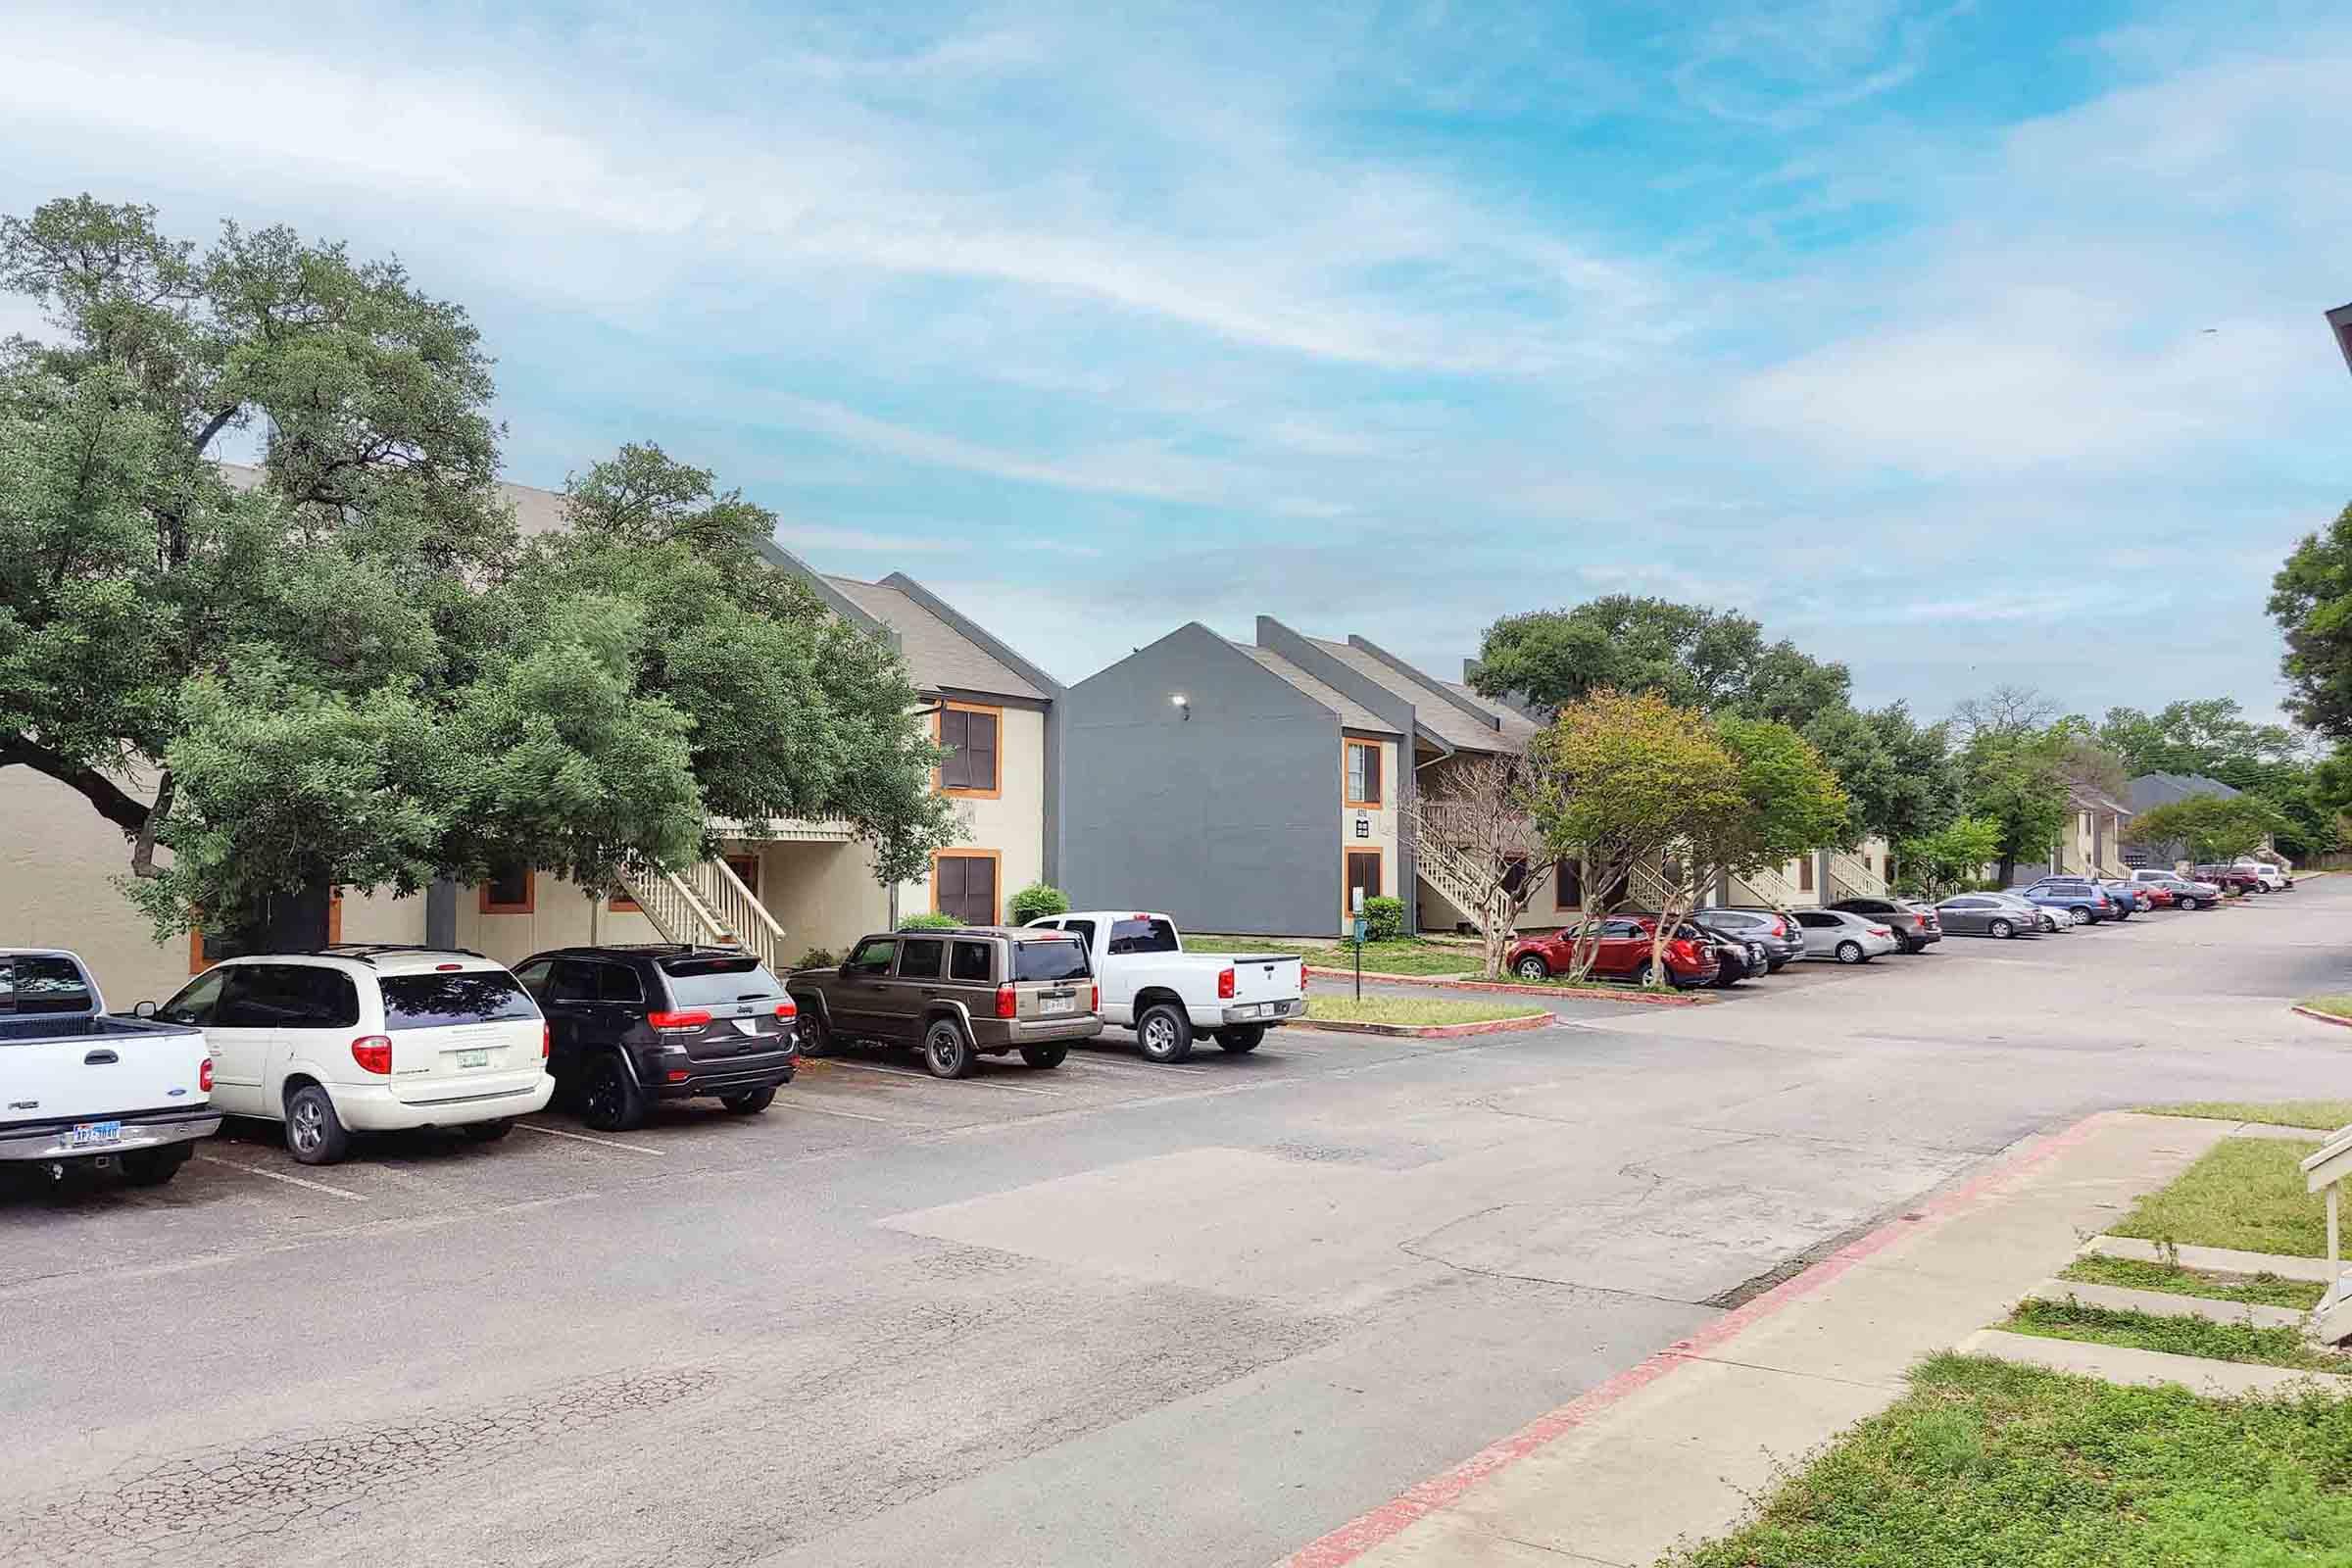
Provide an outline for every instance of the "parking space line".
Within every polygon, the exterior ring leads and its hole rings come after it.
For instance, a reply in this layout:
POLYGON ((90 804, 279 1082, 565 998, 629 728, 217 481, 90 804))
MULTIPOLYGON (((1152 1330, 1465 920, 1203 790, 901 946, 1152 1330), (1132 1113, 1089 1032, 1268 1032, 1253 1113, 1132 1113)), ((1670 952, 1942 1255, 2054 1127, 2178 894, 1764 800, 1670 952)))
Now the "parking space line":
POLYGON ((874 1064, 835 1059, 834 1065, 881 1074, 915 1079, 923 1082, 944 1084, 956 1082, 1007 1092, 1035 1095, 1050 1098, 1063 1098, 1063 1091, 996 1083, 976 1078, 957 1081, 937 1079, 931 1074, 874 1064))
POLYGON ((663 1151, 539 1125, 528 1121, 518 1121, 514 1125, 530 1131, 660 1157, 663 1151))
POLYGON ((931 1130, 925 1124, 899 1120, 863 1113, 810 1104, 800 1099, 787 1100, 781 1097, 771 1104, 771 1108, 785 1108, 853 1119, 906 1130, 931 1130))
POLYGON ((351 1200, 365 1202, 370 1200, 361 1194, 315 1181, 220 1158, 207 1154, 197 1154, 192 1157, 200 1162, 226 1167, 252 1175, 280 1182, 351 1200))
POLYGON ((1176 1064, 1153 1064, 1140 1060, 1131 1060, 1118 1056, 1094 1054, 1074 1054, 1065 1060, 1065 1064, 1082 1063, 1090 1067, 1104 1067, 1120 1073, 1155 1076, 1164 1073, 1180 1073, 1199 1076, 1210 1075, 1211 1069, 1176 1064))

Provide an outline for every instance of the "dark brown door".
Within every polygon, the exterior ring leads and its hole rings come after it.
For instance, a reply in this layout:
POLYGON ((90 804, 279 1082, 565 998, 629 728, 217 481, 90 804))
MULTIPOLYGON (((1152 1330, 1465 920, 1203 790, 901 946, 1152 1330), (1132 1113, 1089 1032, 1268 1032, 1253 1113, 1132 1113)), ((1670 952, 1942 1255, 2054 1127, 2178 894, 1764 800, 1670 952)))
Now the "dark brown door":
POLYGON ((997 861, 994 856, 943 855, 938 858, 934 870, 937 909, 968 925, 991 925, 997 922, 997 861))
POLYGON ((1382 865, 1382 852, 1349 850, 1345 855, 1346 876, 1343 897, 1343 921, 1352 920, 1355 907, 1355 894, 1360 890, 1367 901, 1381 895, 1382 865))
POLYGON ((760 892, 760 859, 755 855, 729 855, 724 857, 724 862, 754 898, 758 898, 760 892))

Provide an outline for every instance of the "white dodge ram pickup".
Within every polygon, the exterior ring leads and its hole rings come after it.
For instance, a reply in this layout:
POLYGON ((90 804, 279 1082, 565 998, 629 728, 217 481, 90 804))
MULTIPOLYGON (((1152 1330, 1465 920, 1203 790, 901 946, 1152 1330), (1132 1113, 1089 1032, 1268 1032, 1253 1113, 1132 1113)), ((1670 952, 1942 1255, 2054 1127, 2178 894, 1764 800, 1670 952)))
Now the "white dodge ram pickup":
POLYGON ((1190 1054, 1197 1031, 1210 1033, 1221 1048, 1236 1054, 1256 1049, 1269 1029, 1304 1013, 1302 960, 1292 954, 1187 954, 1172 919, 1161 913, 1087 910, 1047 917, 1029 923, 1078 934, 1084 943, 1101 991, 1100 1013, 1104 1023, 1134 1029, 1145 1056, 1157 1063, 1179 1063, 1190 1054))
POLYGON ((0 949, 0 1161, 32 1161, 55 1181, 84 1169, 114 1165, 134 1185, 168 1183, 190 1155, 194 1141, 218 1131, 222 1115, 209 1104, 214 1060, 201 1028, 108 1015, 98 987, 74 954, 60 950, 0 949))

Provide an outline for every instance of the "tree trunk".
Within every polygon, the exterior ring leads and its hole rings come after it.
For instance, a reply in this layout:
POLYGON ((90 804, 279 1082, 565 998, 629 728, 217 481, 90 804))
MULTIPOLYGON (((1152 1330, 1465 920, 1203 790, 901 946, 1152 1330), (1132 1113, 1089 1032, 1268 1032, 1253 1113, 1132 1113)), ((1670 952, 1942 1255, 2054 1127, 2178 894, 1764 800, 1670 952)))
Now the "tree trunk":
POLYGON ((259 951, 300 953, 324 948, 330 940, 329 913, 333 893, 332 873, 322 868, 310 876, 299 890, 272 895, 252 935, 259 951))
POLYGON ((2004 851, 1999 863, 2000 871, 1999 879, 2003 890, 2013 885, 2015 866, 2015 854, 2011 851, 2004 851))

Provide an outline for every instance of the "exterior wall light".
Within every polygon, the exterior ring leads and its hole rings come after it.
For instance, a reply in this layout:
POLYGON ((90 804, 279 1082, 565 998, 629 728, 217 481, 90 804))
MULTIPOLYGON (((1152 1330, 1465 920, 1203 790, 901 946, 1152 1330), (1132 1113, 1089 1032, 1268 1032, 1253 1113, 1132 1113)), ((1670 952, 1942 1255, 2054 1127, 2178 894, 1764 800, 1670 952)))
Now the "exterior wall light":
POLYGON ((1191 715, 1190 710, 1189 700, 1184 693, 1174 693, 1171 698, 1171 703, 1180 712, 1182 719, 1188 721, 1191 715))

